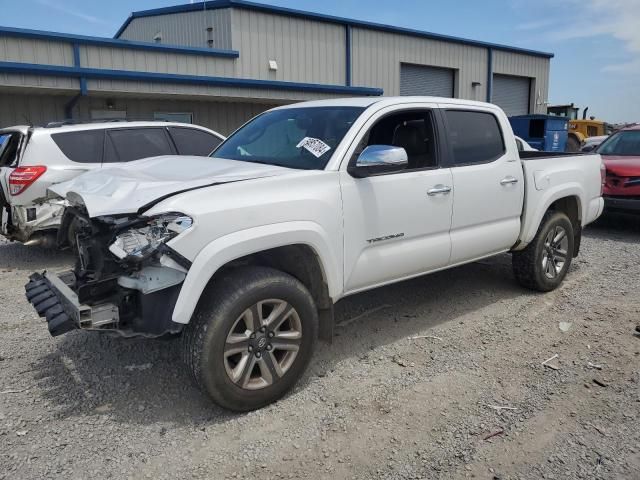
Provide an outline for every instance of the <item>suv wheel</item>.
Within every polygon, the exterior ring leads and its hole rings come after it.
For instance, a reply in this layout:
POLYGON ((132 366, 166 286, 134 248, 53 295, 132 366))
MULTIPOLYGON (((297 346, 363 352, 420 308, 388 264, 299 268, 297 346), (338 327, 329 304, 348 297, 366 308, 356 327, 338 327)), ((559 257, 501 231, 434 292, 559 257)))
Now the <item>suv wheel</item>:
POLYGON ((550 291, 558 287, 566 275, 572 261, 574 249, 574 237, 573 226, 567 215, 561 212, 548 211, 544 216, 538 231, 531 243, 524 250, 514 252, 512 260, 514 274, 519 283, 525 287, 544 292, 550 291))
POLYGON ((205 291, 197 311, 184 333, 184 357, 197 383, 216 403, 230 410, 247 411, 262 407, 279 399, 295 384, 305 371, 313 352, 317 336, 318 318, 313 298, 301 282, 286 273, 263 267, 244 267, 233 271, 218 280, 205 291))

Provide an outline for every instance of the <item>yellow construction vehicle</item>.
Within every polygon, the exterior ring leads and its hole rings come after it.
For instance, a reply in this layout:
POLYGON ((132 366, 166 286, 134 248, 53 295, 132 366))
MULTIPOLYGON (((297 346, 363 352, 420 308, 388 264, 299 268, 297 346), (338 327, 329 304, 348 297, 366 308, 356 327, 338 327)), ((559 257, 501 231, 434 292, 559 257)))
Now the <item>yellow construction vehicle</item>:
POLYGON ((566 147, 566 151, 571 152, 578 152, 586 138, 598 136, 605 136, 611 134, 611 127, 605 122, 592 117, 587 118, 588 106, 583 110, 582 119, 578 119, 579 108, 572 104, 562 105, 554 105, 548 107, 548 114, 550 115, 567 117, 569 119, 568 126, 568 137, 566 147))

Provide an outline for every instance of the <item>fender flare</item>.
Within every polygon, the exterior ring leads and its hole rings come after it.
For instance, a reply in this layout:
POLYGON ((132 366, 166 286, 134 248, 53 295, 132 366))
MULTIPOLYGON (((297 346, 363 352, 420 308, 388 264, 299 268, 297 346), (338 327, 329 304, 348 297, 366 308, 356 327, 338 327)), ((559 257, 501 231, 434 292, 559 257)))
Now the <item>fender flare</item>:
POLYGON ((518 246, 517 250, 521 250, 533 240, 539 228, 541 222, 544 215, 553 203, 563 198, 572 197, 578 198, 577 199, 581 222, 584 222, 587 212, 584 210, 588 207, 583 200, 585 197, 584 189, 577 183, 569 183, 544 191, 544 196, 535 202, 537 206, 531 218, 524 218, 523 227, 520 238, 521 242, 518 246))
POLYGON ((296 221, 266 225, 239 231, 218 238, 204 247, 195 258, 183 284, 172 315, 172 321, 188 325, 202 294, 212 277, 221 267, 234 260, 266 250, 289 245, 302 244, 311 247, 318 256, 329 292, 329 296, 333 299, 339 298, 343 282, 342 269, 336 267, 342 264, 330 246, 330 237, 317 223, 306 221, 296 221))

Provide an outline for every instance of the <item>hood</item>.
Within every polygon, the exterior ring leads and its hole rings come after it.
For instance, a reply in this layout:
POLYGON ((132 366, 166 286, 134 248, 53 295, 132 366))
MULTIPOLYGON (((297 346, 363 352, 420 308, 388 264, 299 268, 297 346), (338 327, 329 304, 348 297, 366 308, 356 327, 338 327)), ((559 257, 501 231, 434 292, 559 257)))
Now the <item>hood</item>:
POLYGON ((640 156, 624 156, 602 155, 602 158, 608 173, 610 173, 622 177, 627 177, 640 176, 640 156))
POLYGON ((206 157, 186 156, 161 156, 125 163, 120 166, 98 169, 83 174, 72 180, 52 186, 49 191, 60 197, 67 198, 71 203, 84 205, 90 217, 135 213, 173 195, 194 189, 220 184, 273 176, 296 172, 296 170, 280 167, 247 162, 206 157))

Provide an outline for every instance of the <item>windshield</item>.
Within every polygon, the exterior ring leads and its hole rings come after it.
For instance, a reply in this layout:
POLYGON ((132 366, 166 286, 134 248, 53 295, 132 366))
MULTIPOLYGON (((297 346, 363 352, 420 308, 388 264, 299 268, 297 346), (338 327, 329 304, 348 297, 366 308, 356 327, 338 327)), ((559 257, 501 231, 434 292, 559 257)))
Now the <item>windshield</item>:
POLYGON ((630 130, 628 131, 622 131, 615 134, 601 144, 597 151, 601 155, 634 156, 640 156, 640 130, 630 130))
POLYGON ((307 108, 289 108, 267 112, 253 119, 231 136, 212 153, 211 157, 274 165, 298 169, 324 169, 335 149, 364 109, 359 107, 309 107, 307 108))

